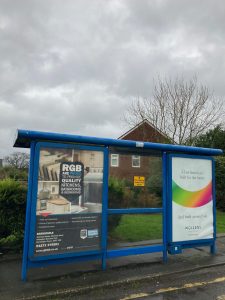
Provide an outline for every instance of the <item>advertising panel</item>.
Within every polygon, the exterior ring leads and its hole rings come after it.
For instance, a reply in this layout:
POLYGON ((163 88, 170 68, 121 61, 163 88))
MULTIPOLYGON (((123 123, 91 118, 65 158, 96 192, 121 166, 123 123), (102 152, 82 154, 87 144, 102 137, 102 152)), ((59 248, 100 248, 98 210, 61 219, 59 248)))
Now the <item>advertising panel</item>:
POLYGON ((41 147, 40 151, 38 181, 38 185, 36 203, 36 222, 34 252, 34 257, 39 257, 48 255, 70 253, 85 251, 100 250, 101 230, 102 197, 103 179, 103 151, 84 150, 68 148, 45 148, 41 147))
POLYGON ((208 159, 179 157, 172 157, 172 242, 208 239, 213 238, 213 199, 212 176, 212 161, 208 159))

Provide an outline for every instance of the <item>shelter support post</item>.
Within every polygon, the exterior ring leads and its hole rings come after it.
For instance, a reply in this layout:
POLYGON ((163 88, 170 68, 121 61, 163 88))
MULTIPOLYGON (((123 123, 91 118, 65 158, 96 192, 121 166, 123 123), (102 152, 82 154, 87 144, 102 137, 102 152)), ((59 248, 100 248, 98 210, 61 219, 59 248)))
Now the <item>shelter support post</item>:
POLYGON ((33 174, 34 165, 35 143, 36 142, 31 142, 30 153, 29 173, 28 184, 27 202, 26 207, 26 216, 24 234, 24 245, 23 249, 22 268, 21 277, 23 281, 26 281, 27 277, 28 259, 29 238, 30 226, 31 205, 32 197, 33 174))
POLYGON ((162 216, 163 220, 163 262, 166 263, 167 261, 167 156, 166 152, 163 152, 162 166, 163 180, 163 212, 162 216))
POLYGON ((215 172, 215 162, 213 158, 212 165, 212 171, 213 177, 212 175, 213 187, 213 202, 214 200, 213 207, 213 226, 214 230, 213 237, 213 243, 210 247, 210 250, 211 254, 215 254, 216 252, 216 191, 215 172))
POLYGON ((108 147, 105 147, 104 152, 104 166, 103 185, 103 197, 102 216, 102 270, 106 270, 106 261, 107 243, 108 223, 108 175, 109 171, 108 169, 109 161, 108 157, 109 157, 108 151, 108 147))

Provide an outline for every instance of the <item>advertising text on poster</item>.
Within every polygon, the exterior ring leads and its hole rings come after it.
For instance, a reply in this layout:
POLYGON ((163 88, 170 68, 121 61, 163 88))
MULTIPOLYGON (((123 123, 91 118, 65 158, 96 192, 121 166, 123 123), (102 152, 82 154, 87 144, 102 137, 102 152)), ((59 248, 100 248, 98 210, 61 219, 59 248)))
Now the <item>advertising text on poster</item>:
POLYGON ((80 162, 64 162, 60 164, 60 168, 59 185, 60 195, 81 195, 83 191, 83 183, 84 169, 84 165, 80 162))
POLYGON ((101 214, 86 214, 82 215, 58 215, 54 216, 50 215, 46 217, 44 216, 37 216, 36 234, 35 253, 34 251, 35 256, 41 256, 57 254, 85 251, 94 250, 98 250, 99 248, 101 232, 101 214))

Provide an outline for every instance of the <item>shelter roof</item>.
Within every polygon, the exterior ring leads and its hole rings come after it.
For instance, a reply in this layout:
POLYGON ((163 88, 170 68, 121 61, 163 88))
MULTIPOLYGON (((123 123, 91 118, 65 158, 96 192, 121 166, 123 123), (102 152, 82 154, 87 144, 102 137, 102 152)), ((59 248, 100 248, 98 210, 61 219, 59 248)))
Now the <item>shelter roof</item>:
POLYGON ((104 138, 88 136, 84 136, 68 134, 49 132, 33 131, 18 129, 16 139, 13 147, 30 148, 32 142, 47 142, 70 143, 75 143, 96 146, 109 146, 125 148, 133 148, 147 150, 151 150, 159 152, 164 152, 182 153, 202 155, 208 155, 213 156, 220 155, 224 152, 220 149, 216 149, 196 147, 179 145, 166 144, 146 142, 142 142, 127 140, 121 140, 108 138, 104 138))

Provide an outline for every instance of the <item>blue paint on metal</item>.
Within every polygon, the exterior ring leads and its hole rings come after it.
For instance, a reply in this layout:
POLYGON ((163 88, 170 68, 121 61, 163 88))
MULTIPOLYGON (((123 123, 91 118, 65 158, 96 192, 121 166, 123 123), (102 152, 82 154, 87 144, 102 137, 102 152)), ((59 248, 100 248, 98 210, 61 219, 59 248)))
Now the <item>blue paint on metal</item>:
POLYGON ((131 148, 136 149, 138 146, 137 142, 133 141, 120 140, 62 134, 22 130, 18 130, 18 135, 14 147, 31 147, 31 154, 29 174, 27 203, 23 258, 22 271, 22 279, 26 281, 27 269, 31 267, 39 267, 43 266, 96 259, 102 259, 102 269, 106 270, 106 259, 122 256, 159 252, 163 252, 163 261, 167 262, 167 249, 172 253, 179 253, 182 249, 200 246, 210 246, 211 252, 215 254, 216 226, 215 184, 215 164, 213 158, 202 155, 218 155, 222 154, 222 150, 163 144, 144 142, 142 148, 156 151, 162 155, 163 183, 163 203, 162 208, 141 208, 119 209, 108 209, 108 199, 109 153, 108 146, 113 146, 131 148), (36 212, 38 181, 39 159, 41 147, 62 148, 72 148, 82 150, 103 151, 104 155, 104 164, 103 183, 101 243, 101 249, 93 251, 86 251, 34 257, 35 234, 36 228, 36 212), (172 177, 172 158, 177 156, 181 157, 209 159, 213 161, 212 167, 213 179, 213 200, 214 234, 213 239, 189 241, 172 242, 172 187, 171 183, 172 177), (152 214, 154 213, 162 213, 163 223, 163 244, 131 248, 125 248, 113 250, 107 250, 107 242, 108 234, 107 229, 108 215, 121 214, 152 214), (176 246, 181 249, 174 250, 176 246), (194 156, 188 154, 196 154, 194 156))
POLYGON ((22 268, 21 277, 23 281, 26 281, 27 275, 27 263, 28 259, 29 243, 30 220, 31 212, 30 213, 31 208, 32 194, 33 178, 33 174, 34 168, 33 169, 34 164, 33 164, 35 153, 35 143, 33 142, 31 143, 30 154, 29 172, 28 185, 27 199, 26 208, 26 217, 25 221, 24 238, 23 256, 22 263, 22 268))
POLYGON ((102 250, 94 251, 86 251, 69 253, 41 256, 35 257, 34 255, 36 224, 36 212, 37 198, 38 180, 39 166, 40 148, 53 148, 74 149, 85 150, 100 151, 105 152, 104 147, 97 147, 66 144, 53 143, 47 142, 40 142, 36 144, 34 164, 33 183, 32 199, 31 210, 31 222, 30 227, 29 250, 29 260, 33 261, 50 260, 60 259, 65 257, 69 258, 75 256, 73 257, 80 256, 86 256, 96 254, 102 254, 102 250))
POLYGON ((181 245, 170 245, 170 247, 168 249, 169 254, 173 255, 176 254, 181 254, 182 253, 182 249, 181 245))
POLYGON ((182 244, 182 248, 185 249, 199 247, 204 247, 208 246, 206 247, 210 246, 209 247, 213 246, 214 242, 213 244, 213 240, 212 240, 209 242, 205 241, 205 242, 204 244, 203 240, 198 240, 200 241, 196 241, 197 243, 182 244))
POLYGON ((29 259, 32 260, 33 259, 35 240, 36 234, 35 236, 36 224, 36 209, 37 201, 38 181, 39 166, 40 150, 40 146, 38 142, 35 147, 35 155, 33 163, 34 164, 33 179, 33 184, 31 198, 31 205, 30 220, 31 218, 30 224, 29 243, 29 253, 28 251, 29 259))
POLYGON ((102 269, 105 270, 106 268, 106 260, 107 242, 107 237, 108 217, 107 211, 108 207, 108 179, 109 171, 108 167, 109 163, 109 153, 108 148, 107 146, 104 150, 104 163, 103 167, 104 171, 103 176, 103 203, 102 210, 102 269))
POLYGON ((216 234, 217 230, 216 225, 216 187, 215 170, 215 161, 213 157, 212 160, 212 180, 213 186, 212 184, 213 192, 213 228, 214 226, 213 241, 214 241, 213 244, 210 249, 212 254, 215 254, 216 252, 216 234))
POLYGON ((163 261, 164 263, 167 262, 167 155, 165 151, 163 154, 162 162, 162 166, 163 184, 163 212, 162 216, 163 220, 163 261))
POLYGON ((185 245, 189 245, 191 244, 197 246, 195 245, 202 244, 211 244, 215 241, 212 239, 204 239, 200 240, 194 240, 184 241, 172 242, 171 245, 181 245, 179 244, 185 245))
POLYGON ((108 250, 107 253, 107 258, 114 258, 122 256, 134 255, 139 254, 145 254, 149 253, 162 252, 164 247, 162 246, 164 245, 153 245, 149 246, 139 247, 129 248, 125 248, 113 250, 108 250))
POLYGON ((168 156, 167 165, 168 166, 167 173, 167 211, 168 215, 167 216, 167 242, 170 244, 172 241, 172 217, 173 219, 172 210, 172 183, 171 185, 172 179, 172 160, 170 156, 168 156))
POLYGON ((181 246, 181 248, 189 248, 203 245, 204 246, 210 246, 211 252, 215 251, 216 229, 216 220, 214 219, 213 224, 213 231, 214 229, 213 238, 211 239, 200 239, 196 240, 186 241, 173 242, 172 227, 172 217, 173 219, 172 212, 172 158, 175 157, 187 158, 208 160, 212 161, 212 173, 213 195, 213 219, 216 215, 215 194, 215 171, 214 160, 212 157, 206 156, 197 155, 179 154, 169 154, 168 157, 169 157, 168 168, 168 204, 167 202, 168 212, 167 216, 168 218, 168 242, 168 246, 169 250, 172 247, 177 246, 181 246))
POLYGON ((128 209, 108 209, 108 214, 112 215, 115 214, 150 214, 161 213, 163 212, 163 208, 130 208, 128 209))
MULTIPOLYGON (((74 135, 57 133, 47 132, 34 131, 24 130, 19 129, 17 133, 17 138, 15 142, 14 147, 20 147, 29 148, 31 141, 47 141, 75 143, 80 143, 92 145, 117 146, 120 147, 138 148, 138 142, 134 141, 113 139, 74 135)), ((220 155, 224 152, 219 149, 204 148, 196 147, 175 145, 145 142, 142 141, 143 149, 150 149, 154 150, 163 151, 189 153, 203 155, 220 155)))
POLYGON ((216 250, 217 252, 216 247, 216 243, 214 243, 210 246, 210 250, 211 254, 216 254, 216 250))

